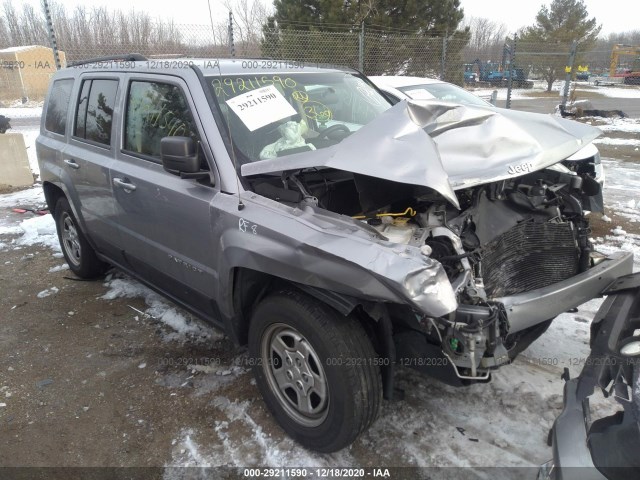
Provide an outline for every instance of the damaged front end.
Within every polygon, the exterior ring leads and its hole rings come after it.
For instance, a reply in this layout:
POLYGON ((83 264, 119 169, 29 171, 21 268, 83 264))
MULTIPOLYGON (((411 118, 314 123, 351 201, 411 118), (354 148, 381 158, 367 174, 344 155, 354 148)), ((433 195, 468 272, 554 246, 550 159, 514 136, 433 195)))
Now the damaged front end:
MULTIPOLYGON (((323 215, 340 217, 359 230, 370 233, 379 251, 394 251, 398 261, 391 255, 353 255, 323 246, 325 253, 359 264, 398 296, 378 297, 392 323, 396 362, 419 370, 454 385, 489 380, 491 371, 510 361, 545 331, 554 317, 599 295, 618 277, 632 272, 632 254, 607 257, 595 251, 589 240, 589 225, 583 210, 590 197, 601 194, 600 185, 589 176, 577 174, 558 164, 599 135, 598 129, 548 116, 459 106, 440 102, 401 102, 332 147, 243 164, 242 173, 256 193, 294 208, 320 213, 312 223, 320 224, 323 215), (413 259, 409 268, 405 258, 413 259)), ((365 287, 357 294, 346 285, 330 289, 376 301, 365 287)), ((339 245, 328 236, 327 243, 339 249, 339 245)))

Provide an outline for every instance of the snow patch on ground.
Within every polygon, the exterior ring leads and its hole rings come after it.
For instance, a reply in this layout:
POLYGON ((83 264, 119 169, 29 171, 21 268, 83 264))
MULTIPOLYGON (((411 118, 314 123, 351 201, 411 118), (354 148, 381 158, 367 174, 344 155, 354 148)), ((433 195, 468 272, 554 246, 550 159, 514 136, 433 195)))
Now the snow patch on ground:
POLYGON ((59 292, 58 288, 54 286, 51 287, 40 292, 37 295, 38 298, 44 298, 55 294, 59 292))
POLYGON ((18 191, 11 193, 0 195, 0 208, 14 208, 22 206, 29 206, 42 205, 46 203, 42 186, 39 184, 27 189, 18 191))
POLYGON ((640 119, 630 118, 615 118, 593 117, 600 122, 606 123, 602 125, 598 125, 598 127, 605 132, 615 131, 619 132, 632 133, 640 133, 640 119))
POLYGON ((619 214, 636 221, 640 221, 640 210, 637 206, 640 202, 640 169, 637 163, 633 162, 629 162, 619 161, 608 158, 601 159, 606 175, 606 181, 604 190, 605 204, 613 209, 619 214), (632 202, 636 205, 635 207, 631 206, 632 202))
POLYGON ((628 139, 618 138, 602 137, 597 139, 592 142, 596 144, 619 146, 633 146, 635 147, 640 146, 640 139, 628 139))
POLYGON ((19 106, 15 106, 7 108, 0 108, 0 114, 11 119, 24 118, 40 118, 42 114, 43 107, 41 103, 38 105, 25 106, 23 107, 19 106))
POLYGON ((624 99, 625 98, 640 98, 640 88, 636 87, 630 87, 626 88, 622 87, 602 86, 604 87, 597 87, 594 89, 582 90, 584 89, 578 89, 578 91, 583 91, 594 92, 594 91, 607 97, 624 99))
MULTIPOLYGON (((497 90, 497 100, 507 100, 507 88, 498 88, 496 89, 470 89, 469 91, 475 95, 480 97, 487 98, 491 97, 494 90, 497 90)), ((530 99, 532 96, 523 94, 524 91, 516 90, 512 90, 511 100, 519 100, 530 99)), ((531 92, 533 90, 524 90, 527 92, 531 92)))
POLYGON ((0 207, 15 207, 24 204, 40 204, 45 202, 44 192, 41 185, 39 184, 26 189, 10 193, 0 195, 0 207))
POLYGON ((197 319, 173 306, 169 305, 160 295, 138 282, 122 274, 108 274, 104 285, 109 290, 101 298, 105 300, 112 300, 118 298, 143 298, 148 307, 144 312, 145 316, 158 321, 173 329, 173 332, 164 334, 165 340, 185 341, 188 339, 192 341, 209 341, 222 338, 221 333, 197 319))
POLYGON ((53 273, 61 271, 68 270, 69 268, 68 264, 65 263, 54 267, 52 267, 49 269, 49 273, 53 273))
POLYGON ((265 432, 260 422, 253 417, 251 411, 253 400, 233 401, 224 396, 217 396, 211 404, 224 412, 227 420, 215 422, 210 428, 219 441, 201 445, 196 438, 201 432, 191 429, 185 429, 176 441, 172 451, 172 458, 165 470, 164 479, 182 478, 179 469, 183 467, 250 466, 271 467, 296 466, 313 467, 354 465, 356 463, 351 455, 340 452, 329 455, 316 454, 306 450, 287 436, 278 434, 277 437, 265 432), (243 434, 250 431, 249 436, 243 434))
POLYGON ((58 239, 54 220, 50 214, 39 216, 22 220, 18 226, 0 226, 0 235, 21 235, 19 238, 11 240, 7 245, 14 248, 14 249, 32 245, 40 245, 51 248, 55 252, 60 252, 61 250, 58 239))

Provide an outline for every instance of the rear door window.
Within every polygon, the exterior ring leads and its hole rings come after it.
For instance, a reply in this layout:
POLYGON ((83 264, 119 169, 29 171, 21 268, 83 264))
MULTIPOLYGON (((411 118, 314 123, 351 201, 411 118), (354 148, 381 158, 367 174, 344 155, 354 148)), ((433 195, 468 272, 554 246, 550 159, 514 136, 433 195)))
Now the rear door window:
POLYGON ((163 137, 174 136, 183 136, 190 137, 198 143, 199 139, 192 114, 188 103, 181 88, 173 84, 145 81, 131 81, 127 102, 124 138, 124 150, 160 160, 160 141, 163 137))
POLYGON ((110 145, 111 141, 113 113, 119 80, 95 79, 83 80, 78 102, 74 135, 83 139, 105 145, 110 145))
POLYGON ((67 116, 74 79, 54 80, 49 98, 45 120, 45 130, 62 135, 66 134, 66 128, 67 116))

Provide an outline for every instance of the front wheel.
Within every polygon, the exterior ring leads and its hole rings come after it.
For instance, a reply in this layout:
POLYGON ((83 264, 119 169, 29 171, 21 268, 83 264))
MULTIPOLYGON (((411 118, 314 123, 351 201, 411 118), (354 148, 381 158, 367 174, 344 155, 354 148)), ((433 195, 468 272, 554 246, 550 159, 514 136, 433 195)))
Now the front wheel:
POLYGON ((269 296, 258 305, 252 317, 249 332, 249 350, 257 383, 267 406, 285 431, 305 447, 322 452, 334 452, 349 445, 370 426, 377 416, 382 398, 382 386, 377 356, 367 335, 356 319, 342 316, 321 302, 296 290, 286 290, 269 296))
POLYGON ((54 210, 54 214, 59 241, 62 249, 62 252, 72 272, 81 278, 93 278, 102 274, 106 269, 106 264, 98 259, 94 251, 81 230, 66 197, 61 197, 57 202, 54 210))

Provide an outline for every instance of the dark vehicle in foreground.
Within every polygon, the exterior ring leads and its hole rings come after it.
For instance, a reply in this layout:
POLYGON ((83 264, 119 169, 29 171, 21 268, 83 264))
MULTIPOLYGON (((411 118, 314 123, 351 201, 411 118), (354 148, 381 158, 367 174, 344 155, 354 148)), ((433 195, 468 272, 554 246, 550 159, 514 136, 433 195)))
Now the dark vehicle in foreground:
POLYGON ((46 199, 55 219, 63 252, 72 271, 83 278, 100 275, 108 264, 115 265, 200 317, 225 330, 238 344, 247 345, 257 383, 266 403, 284 430, 306 447, 330 453, 349 444, 375 421, 383 397, 392 398, 396 365, 412 367, 457 386, 490 379, 492 371, 509 362, 546 330, 554 317, 598 295, 619 276, 632 272, 632 254, 604 256, 593 250, 582 203, 601 192, 599 184, 588 175, 569 171, 558 163, 601 134, 596 128, 556 117, 433 101, 402 101, 393 106, 363 75, 351 70, 263 60, 194 60, 158 62, 135 56, 119 62, 86 63, 56 72, 51 84, 36 145, 46 199))
POLYGON ((609 295, 599 310, 591 326, 590 353, 578 378, 570 379, 565 369, 564 410, 555 422, 550 435, 551 444, 553 448, 553 459, 542 466, 539 473, 539 480, 626 480, 640 477, 640 273, 618 279, 605 293, 609 295), (589 399, 599 389, 612 403, 616 402, 623 408, 612 415, 592 420, 589 399))

